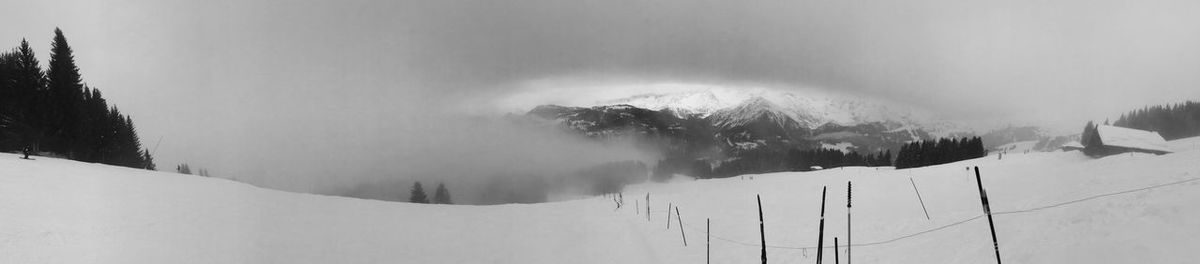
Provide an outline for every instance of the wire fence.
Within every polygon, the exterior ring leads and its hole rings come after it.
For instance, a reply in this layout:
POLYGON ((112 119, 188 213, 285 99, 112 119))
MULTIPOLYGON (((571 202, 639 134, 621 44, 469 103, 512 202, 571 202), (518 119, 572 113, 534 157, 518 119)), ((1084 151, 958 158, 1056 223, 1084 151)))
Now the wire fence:
MULTIPOLYGON (((1003 215, 1012 214, 1031 213, 1047 209, 1055 208, 1100 198, 1149 190, 1195 182, 1200 181, 1200 177, 1196 177, 1177 181, 1137 188, 1094 195, 1068 201, 1018 210, 993 212, 992 215, 1003 215)), ((984 213, 976 216, 929 229, 904 235, 889 239, 872 242, 848 244, 851 246, 856 247, 873 246, 887 244, 923 235, 940 231, 952 227, 968 223, 984 217, 984 213)), ((684 227, 698 233, 707 233, 712 238, 716 240, 749 247, 764 247, 763 244, 755 242, 745 242, 715 234, 715 232, 707 231, 703 228, 698 228, 689 224, 683 224, 684 227)), ((765 248, 797 250, 802 250, 817 249, 817 246, 792 246, 774 245, 766 244, 765 248)), ((663 212, 667 210, 653 210, 651 212, 663 212)), ((835 248, 834 244, 822 248, 835 248)), ((843 247, 848 245, 837 245, 843 247)))

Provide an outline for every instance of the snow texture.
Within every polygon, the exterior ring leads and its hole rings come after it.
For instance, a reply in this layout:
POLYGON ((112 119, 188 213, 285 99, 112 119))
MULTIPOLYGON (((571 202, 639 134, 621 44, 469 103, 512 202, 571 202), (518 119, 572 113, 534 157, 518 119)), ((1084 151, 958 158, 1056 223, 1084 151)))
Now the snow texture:
POLYGON ((854 263, 995 263, 992 242, 973 173, 964 168, 979 166, 992 208, 1001 253, 1006 263, 1190 263, 1200 258, 1200 172, 1200 141, 1194 138, 1167 144, 1177 152, 1165 155, 1131 154, 1092 159, 1077 152, 1043 152, 982 158, 916 169, 850 167, 810 172, 790 172, 630 186, 624 194, 626 207, 616 209, 610 197, 531 205, 459 206, 396 203, 274 191, 226 180, 108 166, 41 157, 37 161, 20 160, 16 154, 0 154, 0 263, 705 263, 705 219, 711 219, 712 263, 759 263, 759 227, 755 196, 761 194, 770 263, 813 263, 816 254, 821 188, 828 187, 825 221, 826 246, 838 236, 844 260, 846 241, 851 240, 854 263), (853 238, 846 238, 846 182, 853 181, 853 238), (668 203, 677 207, 682 219, 671 218, 671 229, 665 229, 668 203), (909 179, 918 187, 931 219, 926 219, 909 179), (651 219, 645 218, 645 194, 650 193, 651 219), (682 244, 678 221, 684 225, 688 246, 682 244), (642 202, 635 210, 634 198, 642 202))

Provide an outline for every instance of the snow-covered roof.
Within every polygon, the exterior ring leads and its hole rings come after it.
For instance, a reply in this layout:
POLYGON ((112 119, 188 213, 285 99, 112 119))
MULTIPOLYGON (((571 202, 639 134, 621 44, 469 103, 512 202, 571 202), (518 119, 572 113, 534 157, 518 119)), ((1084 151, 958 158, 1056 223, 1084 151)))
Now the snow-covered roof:
POLYGON ((1061 147, 1066 148, 1077 148, 1081 149, 1085 147, 1078 141, 1072 141, 1062 145, 1061 147))
POLYGON ((1098 128, 1098 133, 1103 144, 1109 146, 1155 151, 1168 152, 1172 152, 1170 148, 1162 136, 1156 132, 1105 125, 1100 125, 1098 128))

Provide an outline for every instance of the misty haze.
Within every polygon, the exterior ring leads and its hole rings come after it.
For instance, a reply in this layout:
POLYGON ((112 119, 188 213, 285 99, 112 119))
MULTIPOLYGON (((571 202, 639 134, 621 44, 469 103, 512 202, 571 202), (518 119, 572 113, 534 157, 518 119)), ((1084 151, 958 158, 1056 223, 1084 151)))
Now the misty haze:
POLYGON ((1200 136, 1200 1, 1028 1, 976 2, 925 0, 896 2, 798 1, 556 1, 264 0, 242 1, 51 0, 4 2, 0 22, 0 263, 1021 263, 1189 263, 1200 257, 1200 136))

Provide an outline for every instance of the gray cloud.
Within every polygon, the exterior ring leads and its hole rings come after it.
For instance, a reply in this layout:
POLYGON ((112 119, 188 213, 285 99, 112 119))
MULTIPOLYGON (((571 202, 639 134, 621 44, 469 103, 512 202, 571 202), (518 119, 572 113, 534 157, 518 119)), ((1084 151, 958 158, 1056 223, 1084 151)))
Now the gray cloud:
POLYGON ((558 1, 512 1, 487 3, 444 1, 417 24, 423 35, 415 39, 423 54, 418 61, 433 65, 423 75, 446 79, 476 79, 470 89, 535 77, 598 73, 680 79, 718 79, 777 82, 861 91, 911 102, 965 118, 1021 119, 1052 109, 1075 119, 1107 115, 1114 111, 1150 103, 1159 103, 1183 96, 1196 99, 1200 56, 1191 48, 1200 44, 1200 22, 1193 15, 1200 7, 1195 1, 1147 1, 1132 5, 1122 1, 1012 1, 998 2, 950 1, 558 1), (1073 109, 1059 109, 1062 101, 1075 101, 1073 109), (1088 103, 1076 99, 1088 93, 1088 103))
MULTIPOLYGON (((428 149, 432 141, 464 148, 479 139, 458 140, 458 109, 482 97, 504 95, 526 80, 599 76, 622 80, 670 80, 713 84, 755 82, 845 90, 923 106, 958 119, 1051 123, 1075 128, 1084 119, 1103 119, 1133 107, 1200 98, 1200 17, 1200 1, 934 1, 637 1, 633 0, 439 1, 49 1, 14 2, 17 11, 0 18, 0 40, 15 46, 20 37, 29 38, 44 58, 53 27, 62 27, 74 47, 85 79, 133 117, 148 148, 162 138, 158 159, 163 168, 185 161, 218 174, 287 190, 316 191, 378 177, 419 177, 437 168, 421 158, 459 153, 428 149)), ((565 139, 553 147, 530 148, 529 153, 575 152, 580 146, 565 139)))

